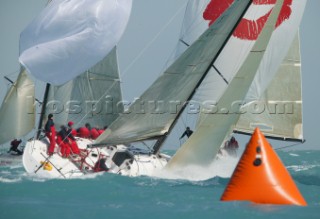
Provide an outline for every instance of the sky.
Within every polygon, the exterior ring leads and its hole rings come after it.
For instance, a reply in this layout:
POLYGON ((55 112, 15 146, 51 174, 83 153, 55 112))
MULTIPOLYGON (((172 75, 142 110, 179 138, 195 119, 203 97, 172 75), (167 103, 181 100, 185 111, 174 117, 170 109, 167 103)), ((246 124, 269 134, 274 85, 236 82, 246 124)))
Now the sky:
MULTIPOLYGON (((187 0, 133 0, 133 6, 130 19, 126 30, 118 45, 119 66, 121 74, 123 94, 124 100, 132 101, 134 98, 139 96, 165 69, 166 62, 176 46, 187 0)), ((320 101, 318 87, 320 80, 320 72, 317 64, 320 60, 320 45, 318 41, 320 38, 320 29, 317 23, 320 19, 320 0, 308 0, 304 16, 300 28, 303 82, 303 104, 304 134, 306 141, 305 145, 300 145, 294 148, 320 149, 320 144, 318 139, 319 133, 320 113, 319 115, 320 101)), ((8 76, 13 79, 18 74, 19 66, 18 58, 19 50, 19 34, 27 25, 41 10, 45 5, 48 0, 0 0, 0 98, 1 102, 8 86, 2 76, 8 76)), ((274 143, 281 147, 283 143, 274 143)))

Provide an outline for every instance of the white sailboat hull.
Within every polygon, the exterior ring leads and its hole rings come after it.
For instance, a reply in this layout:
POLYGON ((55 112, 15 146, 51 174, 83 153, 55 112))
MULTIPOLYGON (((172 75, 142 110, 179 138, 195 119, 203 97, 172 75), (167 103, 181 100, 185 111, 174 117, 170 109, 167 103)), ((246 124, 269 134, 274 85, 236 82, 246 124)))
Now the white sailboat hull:
POLYGON ((56 146, 56 151, 50 158, 47 154, 49 143, 46 137, 41 140, 34 140, 27 142, 23 156, 23 165, 27 172, 38 176, 42 178, 72 178, 79 177, 97 172, 104 171, 110 173, 128 176, 139 176, 143 175, 152 176, 157 171, 161 170, 167 163, 170 158, 169 156, 162 154, 156 155, 131 147, 127 147, 123 145, 111 146, 100 148, 87 148, 87 146, 93 142, 89 139, 77 138, 77 143, 81 152, 81 156, 72 155, 68 158, 63 158, 58 151, 58 146, 56 146), (103 159, 103 165, 106 169, 97 171, 95 167, 100 159, 103 159))

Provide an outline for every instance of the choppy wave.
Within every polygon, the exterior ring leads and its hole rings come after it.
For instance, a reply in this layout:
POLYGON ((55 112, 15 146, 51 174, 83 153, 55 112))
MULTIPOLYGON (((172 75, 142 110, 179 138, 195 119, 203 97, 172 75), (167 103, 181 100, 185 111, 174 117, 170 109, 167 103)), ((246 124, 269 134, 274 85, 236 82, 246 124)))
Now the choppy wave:
POLYGON ((290 169, 297 172, 310 170, 311 169, 318 167, 320 167, 320 165, 294 165, 290 166, 287 166, 287 169, 290 169))
POLYGON ((20 177, 11 179, 10 178, 0 177, 0 182, 7 183, 14 183, 22 181, 21 180, 21 178, 20 177))

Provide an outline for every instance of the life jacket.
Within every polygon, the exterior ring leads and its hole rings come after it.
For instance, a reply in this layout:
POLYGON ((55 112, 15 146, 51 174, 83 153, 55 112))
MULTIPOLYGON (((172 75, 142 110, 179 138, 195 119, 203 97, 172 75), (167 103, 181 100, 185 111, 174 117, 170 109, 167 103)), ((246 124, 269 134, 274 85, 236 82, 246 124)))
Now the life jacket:
POLYGON ((93 139, 97 139, 99 136, 99 132, 96 130, 98 129, 92 128, 90 132, 92 140, 93 139))
POLYGON ((89 129, 85 127, 82 127, 78 129, 78 136, 82 138, 90 138, 90 133, 89 129))

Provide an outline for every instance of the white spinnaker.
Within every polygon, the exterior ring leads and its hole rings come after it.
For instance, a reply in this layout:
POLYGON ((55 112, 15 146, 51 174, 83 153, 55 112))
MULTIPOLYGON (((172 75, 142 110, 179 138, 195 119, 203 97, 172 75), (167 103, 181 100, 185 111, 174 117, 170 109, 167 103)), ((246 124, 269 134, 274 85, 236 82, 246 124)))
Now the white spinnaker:
POLYGON ((259 127, 262 132, 267 136, 282 139, 299 140, 303 141, 302 110, 302 91, 301 68, 300 46, 298 33, 286 57, 282 63, 277 73, 263 95, 257 100, 247 103, 242 110, 244 112, 241 116, 235 127, 235 130, 241 133, 252 133, 255 127, 259 127))
POLYGON ((46 111, 46 115, 53 112, 55 124, 58 128, 62 125, 66 125, 69 121, 73 121, 76 127, 83 126, 87 123, 91 124, 91 126, 102 128, 105 126, 110 125, 118 116, 123 111, 122 96, 117 58, 117 51, 116 46, 104 59, 82 74, 64 85, 58 86, 50 86, 46 111))
POLYGON ((20 54, 19 61, 27 70, 31 74, 37 79, 55 85, 61 85, 71 80, 93 66, 107 55, 114 47, 118 42, 124 31, 131 12, 132 0, 52 0, 45 8, 27 27, 21 34, 20 39, 20 54))
POLYGON ((221 18, 220 20, 213 25, 187 50, 143 93, 139 100, 132 104, 129 108, 128 112, 119 116, 115 122, 96 140, 96 143, 115 144, 127 143, 145 140, 146 139, 161 137, 167 133, 182 109, 182 106, 185 102, 193 93, 195 89, 201 81, 203 77, 225 43, 228 37, 249 5, 251 1, 238 0, 233 5, 221 18))
MULTIPOLYGON (((190 165, 200 165, 205 166, 211 163, 218 152, 226 137, 232 130, 240 115, 237 113, 240 107, 239 105, 235 112, 236 113, 226 113, 206 114, 195 131, 181 148, 179 149, 166 166, 166 168, 175 171, 180 168, 184 168, 190 165)), ((262 31, 249 54, 238 72, 232 80, 217 105, 219 109, 228 108, 234 101, 244 100, 246 95, 260 65, 272 34, 284 0, 278 0, 262 31)))
POLYGON ((19 138, 25 135, 31 131, 34 128, 35 114, 34 98, 35 94, 34 83, 30 79, 26 73, 24 68, 21 66, 21 71, 15 83, 11 87, 8 91, 2 103, 0 110, 0 116, 1 120, 0 125, 0 145, 9 141, 15 138, 19 138))

